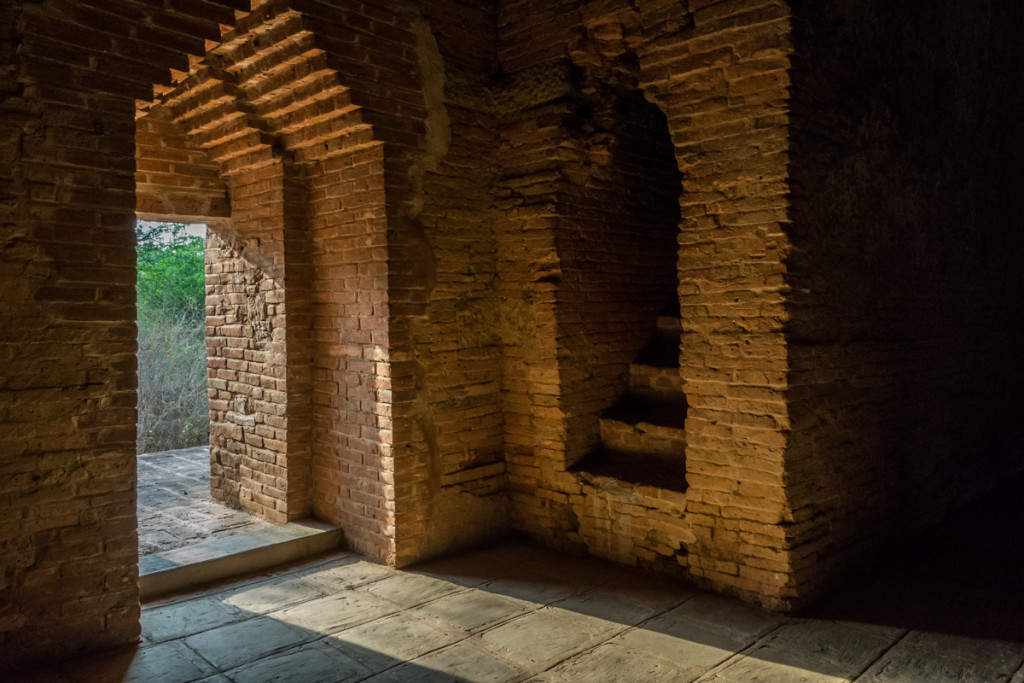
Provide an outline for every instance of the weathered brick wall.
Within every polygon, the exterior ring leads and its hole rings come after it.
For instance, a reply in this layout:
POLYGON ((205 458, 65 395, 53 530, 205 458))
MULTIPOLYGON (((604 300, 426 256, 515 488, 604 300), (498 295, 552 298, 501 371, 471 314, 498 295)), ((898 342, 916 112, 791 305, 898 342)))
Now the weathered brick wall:
POLYGON ((569 48, 579 83, 573 95, 573 110, 563 121, 569 155, 561 169, 568 184, 559 206, 564 216, 557 229, 556 246, 560 261, 558 308, 559 374, 562 401, 570 408, 565 437, 565 465, 576 462, 598 443, 598 416, 626 392, 629 364, 655 334, 657 314, 678 309, 677 239, 680 221, 680 178, 666 117, 657 106, 647 101, 638 84, 638 64, 628 31, 621 23, 597 19, 589 26, 585 18, 569 48))
MULTIPOLYGON (((519 289, 534 313, 523 338, 538 337, 531 352, 508 358, 509 399, 524 407, 516 423, 506 411, 509 463, 516 525, 552 542, 585 546, 592 553, 669 570, 684 569, 703 584, 777 607, 788 601, 786 539, 781 523, 789 517, 782 476, 789 427, 785 398, 787 360, 782 332, 786 209, 787 92, 790 44, 788 10, 783 2, 649 2, 633 8, 624 3, 504 3, 501 10, 502 59, 506 72, 534 73, 557 67, 571 45, 576 62, 596 70, 610 54, 631 55, 611 63, 634 70, 635 87, 665 112, 681 176, 678 288, 683 327, 681 370, 689 408, 686 426, 687 494, 618 484, 564 473, 570 422, 584 425, 577 449, 593 439, 593 423, 565 417, 579 411, 592 421, 598 409, 568 395, 580 372, 572 355, 543 347, 552 332, 561 346, 572 329, 566 349, 601 330, 597 315, 585 316, 585 301, 564 295, 558 286, 541 305, 541 282, 524 282, 519 289), (536 319, 550 305, 558 311, 545 329, 536 319)), ((508 129, 509 169, 519 163, 533 174, 533 201, 546 209, 531 224, 545 265, 559 282, 574 255, 570 217, 600 215, 595 199, 559 183, 559 157, 567 175, 587 176, 586 166, 564 154, 572 133, 568 108, 557 103, 570 93, 554 90, 548 110, 538 107, 508 129), (525 155, 532 142, 534 162, 525 155)), ((639 334, 618 350, 595 350, 589 361, 612 366, 629 362, 627 349, 643 340, 639 334)), ((629 165, 618 162, 619 191, 627 190, 629 165)))
POLYGON ((127 642, 138 636, 134 533, 134 213, 212 220, 207 267, 214 489, 223 499, 278 521, 312 512, 342 525, 353 549, 404 565, 513 526, 551 544, 690 576, 703 585, 781 609, 805 600, 888 520, 925 521, 1019 464, 1008 427, 1021 368, 1005 323, 1019 288, 1020 239, 1011 233, 1024 144, 1012 121, 1023 100, 1014 45, 996 27, 1022 27, 1021 11, 992 0, 977 7, 799 2, 776 0, 507 0, 503 2, 298 0, 142 3, 125 0, 0 3, 1 250, 0 421, 4 427, 0 468, 0 659, 127 642), (653 330, 653 316, 673 295, 681 315, 680 378, 686 400, 686 492, 569 470, 597 441, 597 418, 628 386, 627 366, 653 330))
POLYGON ((393 462, 390 422, 391 381, 388 361, 387 306, 386 216, 383 174, 383 153, 380 143, 360 144, 317 163, 311 170, 310 220, 309 224, 314 278, 312 315, 314 354, 313 385, 314 510, 319 517, 340 523, 354 547, 383 559, 393 558, 393 541, 381 543, 380 537, 394 539, 393 462))
POLYGON ((134 292, 134 98, 148 98, 154 83, 168 81, 168 67, 187 68, 186 50, 217 34, 217 23, 233 21, 233 12, 217 2, 197 3, 210 14, 190 20, 175 9, 150 13, 151 23, 110 14, 106 3, 37 2, 0 4, 0 93, 4 93, 0 126, 0 243, 1 355, 5 368, 0 374, 0 500, 0 659, 6 667, 12 660, 130 642, 139 635, 134 498, 135 365, 134 292), (166 28, 184 21, 194 32, 190 39, 166 28))
POLYGON ((152 106, 136 115, 136 213, 142 219, 189 221, 201 222, 230 216, 230 205, 226 186, 220 176, 220 169, 202 149, 198 149, 190 142, 184 129, 174 121, 166 106, 152 106))
POLYGON ((1019 68, 1024 11, 1017 3, 878 2, 796 3, 796 52, 791 148, 793 187, 790 324, 787 334, 791 364, 789 396, 794 429, 787 466, 793 507, 794 580, 808 595, 819 589, 835 571, 982 492, 1022 465, 1016 395, 1023 371, 1012 330, 1021 289, 1020 162, 1024 137, 1018 122, 1024 87, 1019 68))
POLYGON ((666 112, 682 177, 680 252, 680 299, 682 322, 681 370, 689 408, 686 424, 688 482, 686 516, 695 537, 686 547, 689 574, 704 585, 773 607, 785 607, 791 597, 785 529, 789 514, 783 474, 790 424, 785 397, 787 361, 784 336, 784 258, 790 249, 783 228, 787 220, 787 195, 790 17, 785 1, 751 2, 690 0, 690 14, 681 18, 668 1, 641 4, 644 42, 637 50, 641 68, 640 84, 666 112))
POLYGON ((309 423, 308 312, 308 286, 293 273, 303 269, 300 242, 298 259, 287 247, 288 224, 305 216, 303 202, 289 194, 303 189, 292 187, 294 170, 282 162, 229 176, 230 193, 234 207, 230 228, 211 228, 207 243, 207 338, 210 399, 211 490, 215 499, 280 523, 311 512, 309 423))
POLYGON ((506 526, 507 512, 500 385, 501 340, 495 287, 496 260, 491 191, 496 168, 494 156, 496 133, 489 99, 490 81, 496 68, 494 9, 491 3, 448 2, 422 3, 422 13, 410 22, 416 59, 415 72, 423 99, 423 137, 405 158, 408 189, 392 193, 400 209, 389 241, 392 353, 394 365, 398 500, 398 562, 403 565, 477 540, 506 526))

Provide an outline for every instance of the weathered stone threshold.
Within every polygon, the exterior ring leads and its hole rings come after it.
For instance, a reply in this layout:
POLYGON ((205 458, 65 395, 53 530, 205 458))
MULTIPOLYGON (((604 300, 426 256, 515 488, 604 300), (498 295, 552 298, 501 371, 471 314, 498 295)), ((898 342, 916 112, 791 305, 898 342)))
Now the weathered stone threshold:
POLYGON ((266 569, 340 548, 345 544, 341 528, 311 518, 278 526, 210 540, 190 546, 152 554, 140 558, 140 596, 145 600, 223 579, 266 569))

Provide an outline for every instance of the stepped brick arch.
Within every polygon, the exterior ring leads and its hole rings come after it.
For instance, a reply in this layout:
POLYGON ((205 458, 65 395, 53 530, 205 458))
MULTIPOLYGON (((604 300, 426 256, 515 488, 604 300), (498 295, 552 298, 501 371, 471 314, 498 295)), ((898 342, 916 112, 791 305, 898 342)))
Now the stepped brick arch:
POLYGON ((311 514, 343 524, 354 547, 385 560, 394 557, 393 490, 383 484, 393 476, 387 294, 387 221, 384 187, 384 151, 322 47, 305 16, 282 1, 261 5, 224 36, 186 76, 143 108, 142 121, 155 115, 170 119, 220 170, 231 203, 230 225, 214 221, 208 254, 212 485, 216 498, 279 522, 311 514))
POLYGON ((393 431, 404 426, 393 409, 391 350, 401 339, 390 335, 389 264, 417 256, 401 249, 403 230, 418 230, 417 214, 422 204, 422 175, 430 160, 429 114, 423 111, 420 78, 435 46, 420 15, 404 8, 390 18, 390 32, 366 55, 377 69, 353 61, 352 48, 367 41, 344 27, 361 25, 346 10, 328 3, 270 2, 260 5, 220 38, 181 80, 142 108, 142 118, 167 117, 220 169, 231 208, 229 224, 216 221, 208 252, 211 296, 208 300, 211 392, 213 489, 219 499, 277 521, 313 513, 343 525, 354 548, 388 561, 396 561, 393 431), (327 23, 333 28, 329 41, 316 31, 327 23), (400 50, 395 42, 405 39, 413 45, 400 50))
MULTIPOLYGON (((3 77, 6 110, 2 141, 14 174, 2 178, 19 214, 1 216, 8 234, 2 288, 14 302, 0 344, 6 357, 35 358, 2 380, 20 405, 8 464, 35 473, 20 485, 25 492, 0 537, 4 565, 3 648, 20 656, 124 643, 138 635, 137 552, 134 503, 135 347, 134 310, 134 223, 137 209, 151 217, 224 218, 232 201, 230 221, 219 222, 213 242, 253 270, 216 274, 257 325, 263 348, 243 349, 243 358, 217 357, 219 415, 223 489, 278 521, 312 512, 346 526, 352 546, 384 559, 395 557, 390 405, 386 225, 415 199, 415 177, 407 168, 423 151, 424 118, 414 10, 376 8, 368 21, 355 22, 351 3, 251 3, 247 0, 172 0, 158 4, 128 0, 3 3, 2 18, 20 42, 3 77), (202 192, 168 192, 167 180, 149 168, 144 189, 151 203, 141 207, 135 198, 135 101, 153 102, 151 117, 155 127, 174 128, 200 170, 202 192), (316 90, 305 108, 286 104, 262 83, 260 53, 241 54, 264 39, 274 45, 280 31, 290 50, 276 53, 298 69, 315 64, 314 75, 298 84, 316 90), (194 72, 207 72, 208 120, 176 120, 173 97, 194 72), (345 84, 365 90, 363 122, 343 87, 316 85, 328 71, 355 74, 345 84), (301 25, 332 25, 331 39, 313 45, 301 25), (239 92, 247 97, 221 122, 215 112, 219 100, 237 101, 239 92), (243 443, 263 466, 246 469, 233 450, 243 443), (387 34, 372 46, 347 25, 387 34), (254 424, 260 401, 275 407, 262 424, 254 424), (230 385, 236 371, 261 398, 230 385), (276 317, 289 315, 307 321, 296 330, 276 317), (384 176, 396 188, 395 199, 384 197, 384 176), (39 510, 40 495, 64 503, 39 510), (247 373, 246 351, 262 369, 247 373), (243 493, 242 476, 259 485, 243 493), (223 68, 236 57, 237 74, 223 68), (370 124, 387 147, 372 139, 370 124)), ((214 344, 237 349, 228 316, 214 316, 214 344)))

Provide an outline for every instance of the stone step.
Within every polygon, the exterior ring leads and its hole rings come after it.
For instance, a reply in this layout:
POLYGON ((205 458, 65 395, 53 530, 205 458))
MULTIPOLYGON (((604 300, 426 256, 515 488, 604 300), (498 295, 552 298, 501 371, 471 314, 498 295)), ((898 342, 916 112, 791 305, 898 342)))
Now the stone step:
POLYGON ((683 394, 667 398, 628 394, 603 413, 602 418, 617 420, 633 425, 643 423, 666 427, 673 427, 682 430, 685 426, 685 420, 687 413, 687 405, 683 394))
POLYGON ((593 477, 606 477, 622 484, 633 486, 648 486, 664 490, 685 493, 687 488, 685 460, 679 457, 654 454, 619 451, 601 445, 572 467, 570 471, 593 477))
POLYGON ((618 451, 633 453, 645 453, 683 458, 685 454, 685 432, 682 428, 660 426, 648 423, 631 424, 618 420, 602 418, 600 424, 601 442, 607 448, 618 451))
POLYGON ((678 366, 672 367, 663 367, 633 363, 629 366, 629 391, 634 394, 639 394, 655 398, 662 398, 666 400, 683 396, 683 383, 678 366))
POLYGON ((686 405, 681 395, 677 398, 668 400, 634 394, 630 394, 616 404, 602 416, 599 423, 602 444, 610 450, 634 453, 647 453, 682 458, 685 454, 685 429, 686 405))
MULTIPOLYGON (((667 331, 662 331, 659 323, 659 330, 642 349, 634 360, 635 363, 657 367, 679 367, 681 336, 681 331, 678 327, 667 331)), ((677 323, 679 319, 674 319, 677 323)))
POLYGON ((143 600, 231 577, 262 570, 343 547, 345 538, 339 527, 312 518, 281 525, 203 542, 198 544, 141 557, 139 562, 140 576, 140 595, 143 600))
POLYGON ((673 337, 678 340, 682 333, 682 323, 681 318, 677 315, 659 315, 657 319, 657 330, 659 335, 671 338, 673 337))

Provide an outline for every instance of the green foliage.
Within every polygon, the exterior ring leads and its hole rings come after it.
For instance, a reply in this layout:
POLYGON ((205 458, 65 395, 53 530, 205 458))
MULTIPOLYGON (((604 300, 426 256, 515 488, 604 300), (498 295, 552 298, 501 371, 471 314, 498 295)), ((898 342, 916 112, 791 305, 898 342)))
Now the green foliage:
POLYGON ((182 224, 139 224, 137 228, 139 361, 139 415, 137 449, 142 453, 189 447, 208 443, 209 418, 208 414, 205 331, 204 239, 187 234, 182 224))
POLYGON ((152 314, 172 319, 184 314, 198 320, 204 316, 205 289, 204 266, 205 240, 201 237, 187 234, 185 225, 177 224, 141 224, 137 226, 138 301, 140 316, 152 314))

